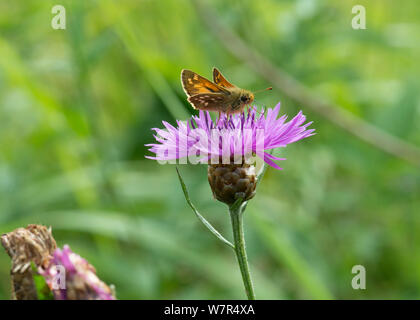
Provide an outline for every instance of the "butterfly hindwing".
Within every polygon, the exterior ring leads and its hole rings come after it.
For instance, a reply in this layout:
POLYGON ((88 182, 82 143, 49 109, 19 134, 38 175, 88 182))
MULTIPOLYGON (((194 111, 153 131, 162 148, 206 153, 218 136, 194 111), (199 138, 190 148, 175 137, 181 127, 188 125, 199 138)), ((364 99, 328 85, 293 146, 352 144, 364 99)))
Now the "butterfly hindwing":
POLYGON ((216 84, 225 88, 231 88, 236 87, 228 81, 226 79, 217 68, 214 67, 213 70, 213 80, 216 84))
POLYGON ((227 90, 220 86, 212 82, 192 71, 184 69, 181 73, 181 80, 183 88, 189 98, 190 97, 198 94, 209 93, 219 93, 221 92, 225 94, 230 94, 227 90))
POLYGON ((226 97, 226 95, 222 93, 201 93, 203 94, 199 94, 189 97, 188 100, 195 109, 210 111, 220 111, 225 112, 225 110, 221 110, 221 108, 225 109, 224 108, 226 97))

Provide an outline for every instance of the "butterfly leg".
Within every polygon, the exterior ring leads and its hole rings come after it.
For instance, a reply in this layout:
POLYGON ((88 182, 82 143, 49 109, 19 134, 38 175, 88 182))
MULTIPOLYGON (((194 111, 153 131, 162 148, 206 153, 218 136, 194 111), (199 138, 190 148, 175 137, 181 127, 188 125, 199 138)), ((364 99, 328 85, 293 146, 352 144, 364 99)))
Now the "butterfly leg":
POLYGON ((255 107, 254 105, 252 108, 252 109, 257 112, 257 113, 261 115, 262 114, 264 114, 265 110, 263 110, 263 112, 258 111, 255 107))

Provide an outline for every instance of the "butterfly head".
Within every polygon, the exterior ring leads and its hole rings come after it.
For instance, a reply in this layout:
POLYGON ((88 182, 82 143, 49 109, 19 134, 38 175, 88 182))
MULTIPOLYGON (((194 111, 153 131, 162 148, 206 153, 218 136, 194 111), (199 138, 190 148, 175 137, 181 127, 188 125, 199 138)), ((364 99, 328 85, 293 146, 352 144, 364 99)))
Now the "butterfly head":
POLYGON ((253 102, 254 100, 254 94, 252 92, 243 90, 241 93, 240 98, 241 105, 247 105, 253 102))

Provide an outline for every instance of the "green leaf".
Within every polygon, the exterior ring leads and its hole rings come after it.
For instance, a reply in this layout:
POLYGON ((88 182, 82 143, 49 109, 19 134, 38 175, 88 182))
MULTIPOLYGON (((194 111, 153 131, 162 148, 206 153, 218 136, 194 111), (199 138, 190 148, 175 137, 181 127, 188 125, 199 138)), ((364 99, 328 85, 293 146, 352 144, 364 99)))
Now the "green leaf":
POLYGON ((181 186, 186 200, 189 205, 192 209, 195 214, 204 225, 220 240, 227 245, 233 249, 234 249, 234 245, 225 238, 207 221, 198 211, 192 203, 189 197, 189 195, 185 184, 181 176, 177 167, 176 168, 176 169, 181 186))
POLYGON ((37 292, 38 300, 54 300, 54 298, 53 294, 47 284, 44 277, 38 273, 37 268, 33 262, 31 264, 33 278, 37 292))

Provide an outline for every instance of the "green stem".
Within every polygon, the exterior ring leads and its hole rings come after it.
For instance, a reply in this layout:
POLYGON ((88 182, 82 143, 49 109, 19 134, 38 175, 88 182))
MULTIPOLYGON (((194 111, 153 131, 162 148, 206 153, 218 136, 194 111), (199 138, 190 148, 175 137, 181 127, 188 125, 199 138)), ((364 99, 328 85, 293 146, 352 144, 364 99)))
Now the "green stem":
POLYGON ((234 239, 235 251, 239 265, 247 296, 249 300, 254 300, 256 299, 253 286, 249 268, 247 256, 245 247, 245 243, 243 227, 243 211, 244 205, 236 206, 234 205, 229 208, 230 213, 234 239))

